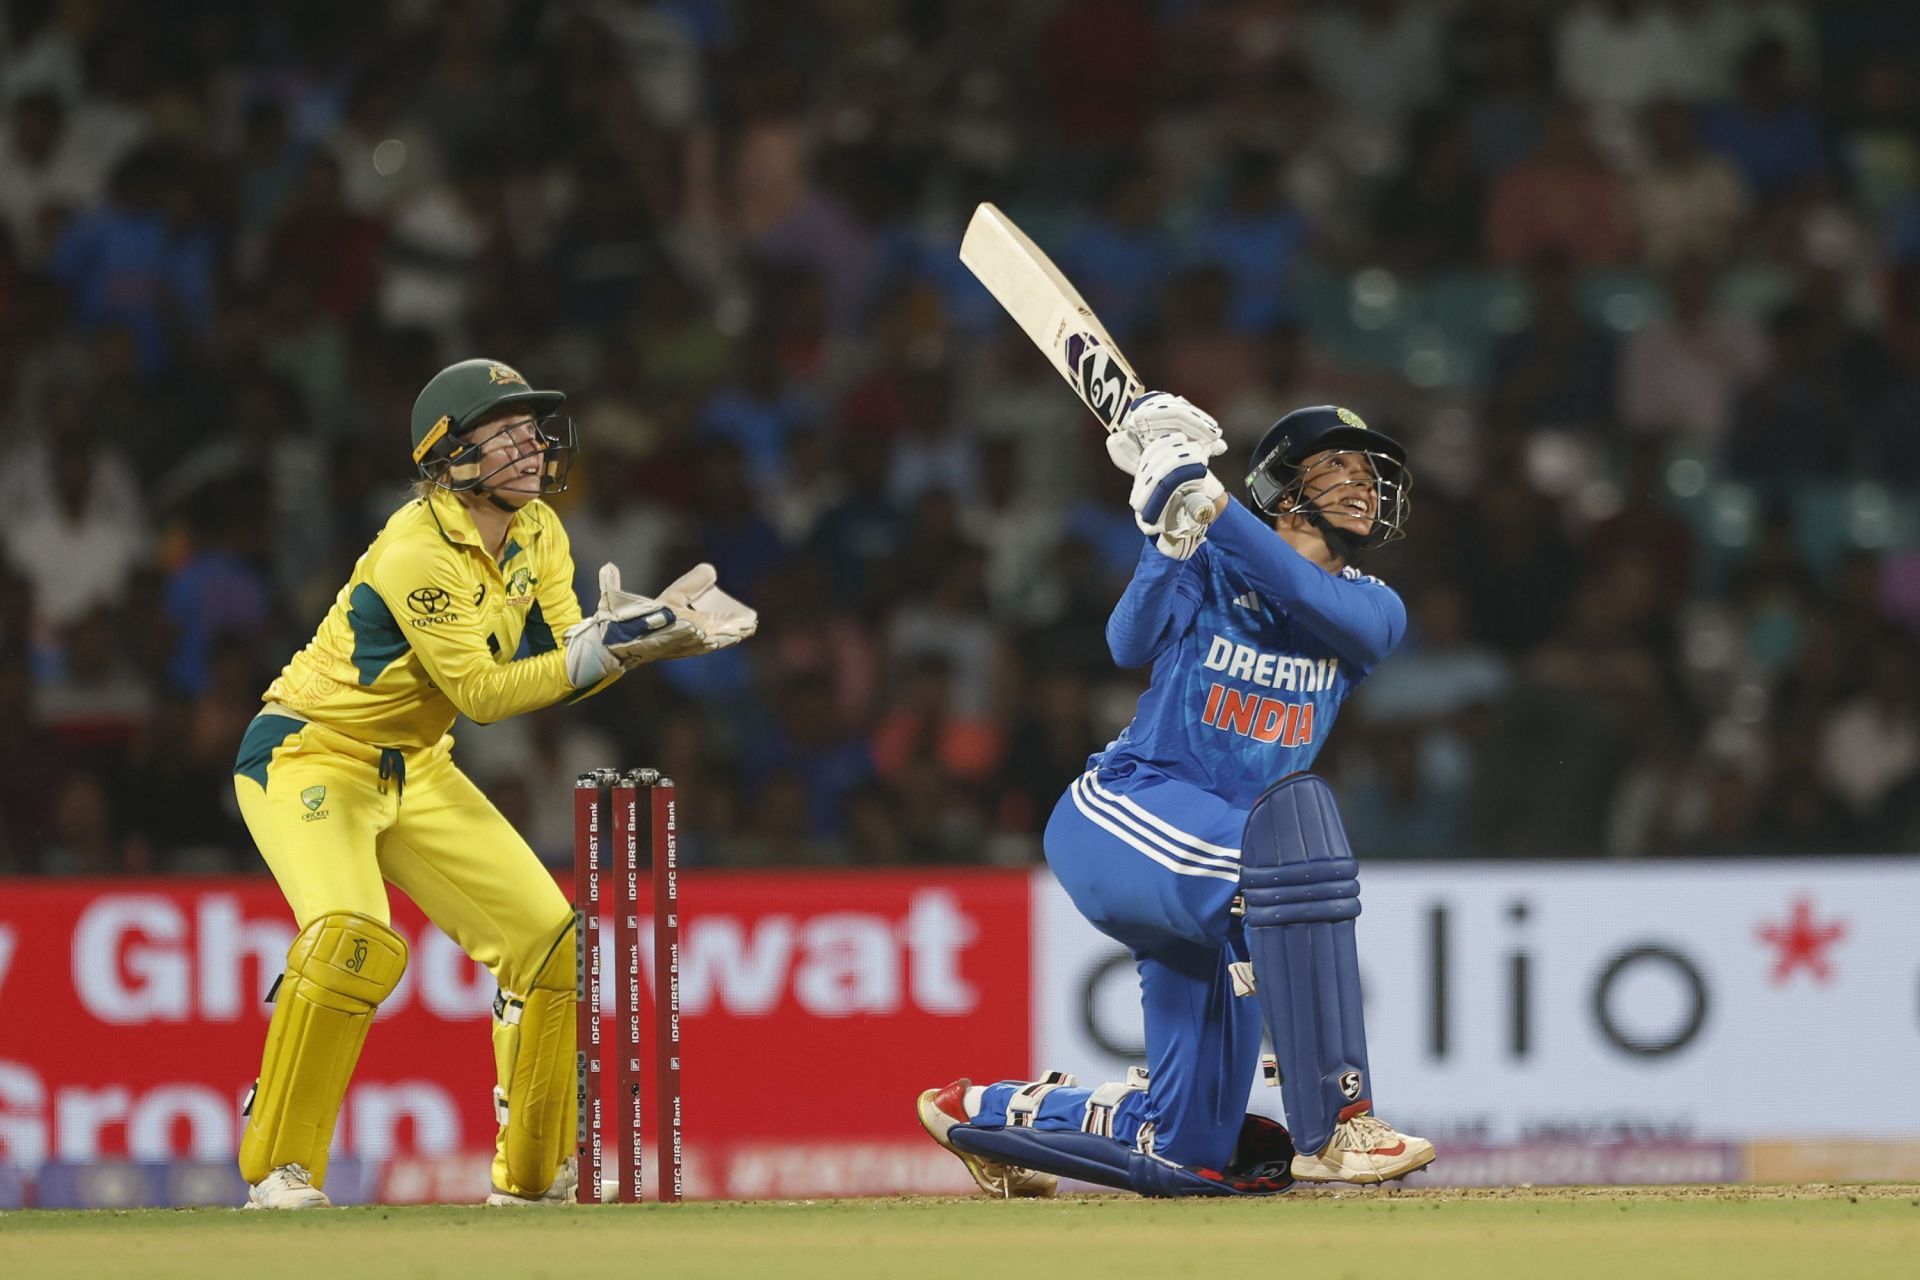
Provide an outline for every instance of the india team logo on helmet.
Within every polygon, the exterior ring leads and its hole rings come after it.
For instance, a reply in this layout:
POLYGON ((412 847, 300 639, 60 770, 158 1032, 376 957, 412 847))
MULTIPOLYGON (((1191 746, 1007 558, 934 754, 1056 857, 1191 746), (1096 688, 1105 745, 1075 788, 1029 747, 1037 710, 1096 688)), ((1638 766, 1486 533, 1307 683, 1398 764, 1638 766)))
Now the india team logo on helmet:
POLYGON ((1367 424, 1354 412, 1344 407, 1336 407, 1335 412, 1340 422, 1350 427, 1360 430, 1368 430, 1367 424))

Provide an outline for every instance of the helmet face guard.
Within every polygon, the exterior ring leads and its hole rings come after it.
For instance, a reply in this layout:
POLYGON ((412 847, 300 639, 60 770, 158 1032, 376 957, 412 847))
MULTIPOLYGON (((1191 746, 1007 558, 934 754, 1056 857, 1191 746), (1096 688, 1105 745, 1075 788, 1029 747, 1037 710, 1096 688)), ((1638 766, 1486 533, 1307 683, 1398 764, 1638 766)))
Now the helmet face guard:
POLYGON ((450 492, 489 492, 493 478, 536 453, 542 457, 540 497, 567 491, 570 470, 577 452, 577 430, 570 416, 552 414, 536 418, 529 443, 485 471, 480 460, 485 444, 500 432, 491 430, 473 440, 456 428, 440 434, 418 461, 420 475, 450 492))
POLYGON ((1285 437, 1261 443, 1268 446, 1257 457, 1245 483, 1252 505, 1269 517, 1302 516, 1319 525, 1325 521, 1325 499, 1339 489, 1358 482, 1349 480, 1337 482, 1310 494, 1306 490, 1308 476, 1304 464, 1309 457, 1328 452, 1357 454, 1368 463, 1375 500, 1374 524, 1364 537, 1350 538, 1355 549, 1370 550, 1405 537, 1410 508, 1411 476, 1397 445, 1364 428, 1323 431, 1296 444, 1285 437))

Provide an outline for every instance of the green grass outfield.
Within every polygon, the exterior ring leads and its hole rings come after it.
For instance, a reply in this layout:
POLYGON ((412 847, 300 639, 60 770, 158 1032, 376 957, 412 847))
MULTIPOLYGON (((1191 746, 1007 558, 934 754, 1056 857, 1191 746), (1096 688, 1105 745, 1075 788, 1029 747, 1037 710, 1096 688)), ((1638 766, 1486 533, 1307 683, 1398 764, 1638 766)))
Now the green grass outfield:
POLYGON ((1913 1277, 1920 1269, 1920 1186, 1308 1192, 1262 1201, 1149 1201, 1100 1195, 1017 1202, 943 1198, 546 1208, 380 1207, 275 1215, 220 1209, 64 1212, 24 1211, 0 1214, 0 1275, 15 1280, 270 1277, 358 1280, 513 1277, 786 1277, 849 1280, 866 1277, 1075 1280, 1079 1278, 1261 1276, 1302 1271, 1318 1280, 1377 1276, 1641 1280, 1657 1277, 1913 1277))

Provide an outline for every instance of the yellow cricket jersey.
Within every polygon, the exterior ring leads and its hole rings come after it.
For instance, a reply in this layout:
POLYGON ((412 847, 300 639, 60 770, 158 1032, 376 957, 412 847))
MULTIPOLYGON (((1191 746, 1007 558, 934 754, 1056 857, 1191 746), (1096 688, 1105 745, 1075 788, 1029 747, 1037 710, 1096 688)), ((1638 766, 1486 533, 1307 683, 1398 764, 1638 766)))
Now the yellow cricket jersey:
POLYGON ((428 500, 417 499, 398 509, 360 559, 310 643, 296 654, 264 694, 264 700, 363 743, 409 750, 428 748, 446 734, 459 712, 483 724, 596 692, 611 680, 577 691, 568 680, 559 638, 582 617, 572 584, 574 569, 568 538, 556 514, 543 501, 531 501, 514 516, 500 560, 488 553, 472 520, 457 498, 438 491, 428 500))

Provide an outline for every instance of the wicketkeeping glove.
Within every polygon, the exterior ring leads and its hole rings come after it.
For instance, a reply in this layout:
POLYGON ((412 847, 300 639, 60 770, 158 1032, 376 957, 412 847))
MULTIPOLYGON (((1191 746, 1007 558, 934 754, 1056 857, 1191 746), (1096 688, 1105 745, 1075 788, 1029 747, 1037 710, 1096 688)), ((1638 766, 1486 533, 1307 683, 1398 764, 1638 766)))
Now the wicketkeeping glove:
POLYGON ((678 616, 693 621, 705 638, 709 651, 731 646, 753 635, 757 629, 757 612, 718 587, 716 571, 710 563, 700 563, 662 591, 659 603, 673 609, 678 616))
POLYGON ((698 655, 736 644, 757 630, 757 613, 717 588, 713 566, 704 563, 675 581, 657 599, 623 591, 619 568, 609 562, 599 570, 600 600, 596 612, 565 632, 568 676, 576 688, 594 684, 614 673, 659 660, 698 655))

